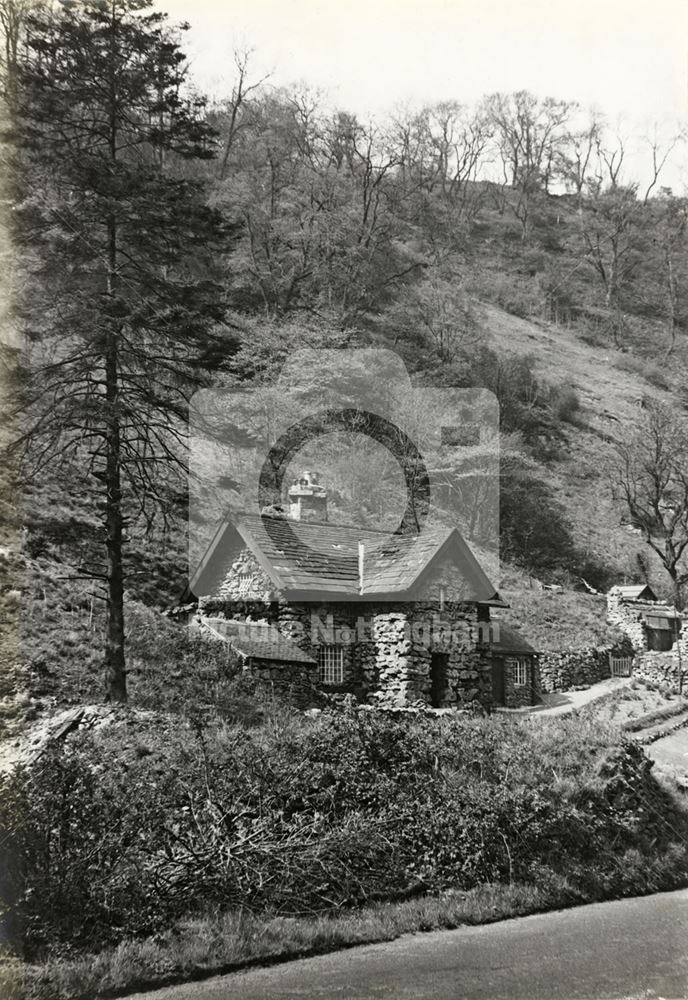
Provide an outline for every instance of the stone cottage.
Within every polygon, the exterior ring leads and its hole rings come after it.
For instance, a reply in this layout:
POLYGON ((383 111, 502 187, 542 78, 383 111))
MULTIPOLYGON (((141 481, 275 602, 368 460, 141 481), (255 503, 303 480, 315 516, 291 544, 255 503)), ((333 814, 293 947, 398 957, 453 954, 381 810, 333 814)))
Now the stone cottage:
POLYGON ((607 595, 607 621, 625 634, 636 653, 648 651, 669 651, 682 631, 682 618, 677 609, 660 600, 648 585, 614 586, 607 595))
POLYGON ((352 694, 360 701, 392 708, 420 704, 443 707, 478 701, 489 708, 494 702, 521 705, 532 693, 532 671, 523 673, 518 657, 524 651, 503 649, 499 667, 493 667, 492 646, 500 630, 497 622, 491 639, 490 608, 505 606, 457 528, 437 527, 414 533, 388 533, 327 520, 327 493, 315 474, 306 471, 290 487, 287 502, 256 512, 233 512, 225 518, 190 581, 182 601, 195 603, 194 622, 237 650, 247 668, 276 686, 297 691, 302 702, 315 688, 335 694, 352 694), (506 678, 499 671, 513 672, 506 678))

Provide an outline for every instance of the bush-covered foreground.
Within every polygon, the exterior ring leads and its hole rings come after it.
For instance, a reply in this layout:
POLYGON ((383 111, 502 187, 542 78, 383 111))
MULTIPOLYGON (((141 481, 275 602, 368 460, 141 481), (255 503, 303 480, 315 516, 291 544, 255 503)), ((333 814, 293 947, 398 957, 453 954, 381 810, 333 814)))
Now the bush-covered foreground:
POLYGON ((394 719, 362 709, 308 719, 278 712, 259 728, 215 726, 199 729, 159 719, 145 724, 124 710, 116 723, 71 739, 28 768, 3 777, 0 792, 4 870, 14 874, 2 887, 7 930, 28 963, 48 962, 34 978, 38 996, 91 996, 113 984, 112 965, 130 955, 130 982, 145 980, 146 954, 150 963, 149 978, 241 961, 346 944, 346 934, 334 932, 332 917, 344 915, 355 941, 370 940, 359 926, 372 905, 401 900, 387 926, 430 923, 439 927, 466 919, 456 904, 440 916, 446 894, 496 892, 501 900, 483 918, 595 899, 673 888, 688 883, 688 819, 680 804, 655 782, 643 752, 597 722, 426 717, 394 719), (202 926, 204 942, 194 962, 179 940, 202 926), (81 994, 74 982, 98 966, 101 978, 81 994), (230 926, 242 932, 218 950, 218 941, 230 926), (51 992, 45 973, 51 967, 63 985, 51 992), (273 944, 280 935, 298 940, 292 949, 273 944), (160 956, 164 939, 169 942, 167 963, 160 956), (434 901, 408 900, 415 895, 435 896, 434 901))

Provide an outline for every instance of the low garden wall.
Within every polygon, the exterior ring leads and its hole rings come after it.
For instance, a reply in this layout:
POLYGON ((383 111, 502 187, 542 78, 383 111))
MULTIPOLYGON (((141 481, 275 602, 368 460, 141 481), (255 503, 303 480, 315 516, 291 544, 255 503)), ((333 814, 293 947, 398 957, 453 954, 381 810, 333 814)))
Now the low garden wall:
POLYGON ((538 659, 538 679, 537 686, 542 693, 567 690, 578 687, 591 685, 610 676, 609 655, 612 647, 588 647, 577 650, 541 652, 538 659))
POLYGON ((274 694, 299 708, 303 708, 313 704, 317 696, 317 668, 315 664, 298 663, 286 665, 282 662, 258 660, 251 662, 250 672, 262 693, 268 695, 274 694))
MULTIPOLYGON (((679 686, 679 674, 678 657, 672 652, 645 652, 636 656, 633 667, 633 676, 638 679, 648 684, 657 685, 677 693, 679 686)), ((688 667, 688 661, 684 657, 683 664, 684 673, 688 667)))

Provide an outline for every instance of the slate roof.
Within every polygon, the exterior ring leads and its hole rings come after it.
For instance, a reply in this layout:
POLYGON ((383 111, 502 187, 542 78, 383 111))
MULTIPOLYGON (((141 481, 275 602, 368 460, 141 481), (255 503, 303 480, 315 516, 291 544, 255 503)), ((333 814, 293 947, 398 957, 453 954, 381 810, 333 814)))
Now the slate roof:
POLYGON ((650 617, 672 619, 681 619, 681 615, 675 608, 660 602, 657 603, 648 601, 635 601, 627 606, 630 610, 637 611, 643 618, 650 617))
POLYGON ((494 652, 506 654, 527 654, 531 655, 536 654, 536 650, 525 638, 519 631, 498 620, 493 620, 492 626, 499 625, 498 638, 495 637, 490 643, 490 649, 494 652))
POLYGON ((614 587, 613 589, 619 591, 624 598, 635 601, 641 598, 641 596, 647 600, 657 600, 656 596, 649 585, 644 584, 642 585, 623 585, 614 587))
POLYGON ((297 522, 282 518, 241 512, 234 513, 222 524, 190 582, 189 590, 198 596, 216 593, 230 566, 238 545, 243 544, 250 549, 278 592, 290 598, 325 594, 333 599, 345 599, 409 595, 440 553, 449 555, 465 579, 465 592, 460 595, 461 600, 502 604, 501 600, 459 532, 450 527, 439 527, 414 535, 395 535, 356 526, 317 522, 297 522), (359 573, 359 541, 364 544, 363 585, 361 589, 359 573))
POLYGON ((315 659, 305 652, 295 643, 286 638, 275 628, 269 624, 242 622, 225 619, 203 618, 203 625, 218 637, 227 642, 238 652, 253 659, 266 660, 275 660, 290 664, 299 663, 315 664, 315 659))

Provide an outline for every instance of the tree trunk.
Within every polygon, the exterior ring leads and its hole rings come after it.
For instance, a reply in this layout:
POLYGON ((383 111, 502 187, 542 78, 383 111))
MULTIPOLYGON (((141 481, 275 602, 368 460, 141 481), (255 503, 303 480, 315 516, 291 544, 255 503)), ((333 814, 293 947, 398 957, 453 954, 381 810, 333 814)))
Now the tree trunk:
POLYGON ((673 600, 676 608, 680 611, 683 605, 683 590, 681 581, 679 579, 678 568, 674 565, 665 565, 668 573, 671 579, 672 583, 673 600))
POLYGON ((105 487, 106 493, 107 603, 107 630, 105 650, 105 668, 107 699, 111 701, 125 702, 127 698, 124 647, 124 628, 122 538, 123 532, 120 457, 120 423, 118 405, 117 332, 111 330, 108 334, 105 360, 107 412, 105 487))
POLYGON ((674 276, 673 262, 668 247, 665 251, 665 261, 667 282, 670 341, 664 357, 665 362, 672 354, 675 346, 677 322, 676 313, 677 296, 675 274, 674 276))
MULTIPOLYGON (((106 419, 105 436, 105 509, 107 565, 107 627, 104 662, 107 700, 125 703, 127 697, 124 646, 124 627, 122 539, 121 438, 119 403, 119 365, 118 348, 119 328, 111 322, 106 333, 104 365, 105 369, 106 419)), ((110 157, 114 166, 117 157, 117 83, 115 74, 118 24, 116 2, 112 0, 110 41, 111 49, 109 106, 110 128, 110 157)), ((107 221, 108 251, 107 293, 111 297, 115 295, 117 280, 118 235, 116 219, 111 215, 107 221)))

